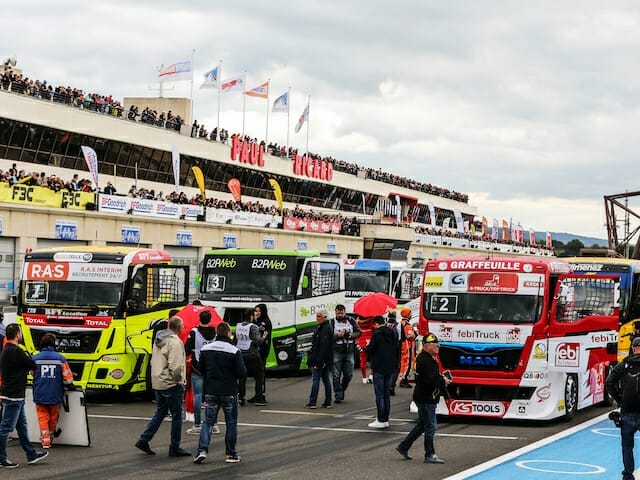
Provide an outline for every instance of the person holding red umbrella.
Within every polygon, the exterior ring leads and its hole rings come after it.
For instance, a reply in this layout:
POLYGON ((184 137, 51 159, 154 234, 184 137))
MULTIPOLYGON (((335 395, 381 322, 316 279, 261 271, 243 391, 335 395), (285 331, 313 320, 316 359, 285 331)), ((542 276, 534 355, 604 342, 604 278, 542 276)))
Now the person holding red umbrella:
POLYGON ((370 376, 367 376, 367 366, 368 356, 366 350, 365 350, 369 343, 372 337, 374 329, 373 326, 373 321, 372 317, 366 318, 357 317, 357 322, 359 329, 360 327, 361 335, 356 340, 359 352, 359 362, 362 378, 362 383, 366 384, 368 383, 372 383, 372 380, 373 370, 370 376))

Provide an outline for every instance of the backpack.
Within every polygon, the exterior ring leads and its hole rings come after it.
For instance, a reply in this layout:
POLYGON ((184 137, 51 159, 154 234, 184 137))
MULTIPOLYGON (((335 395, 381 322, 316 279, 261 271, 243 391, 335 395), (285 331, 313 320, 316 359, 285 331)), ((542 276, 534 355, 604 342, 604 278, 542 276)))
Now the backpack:
POLYGON ((622 404, 624 407, 625 411, 635 411, 640 412, 640 365, 636 363, 629 363, 627 362, 625 366, 625 373, 621 380, 622 394, 622 404))

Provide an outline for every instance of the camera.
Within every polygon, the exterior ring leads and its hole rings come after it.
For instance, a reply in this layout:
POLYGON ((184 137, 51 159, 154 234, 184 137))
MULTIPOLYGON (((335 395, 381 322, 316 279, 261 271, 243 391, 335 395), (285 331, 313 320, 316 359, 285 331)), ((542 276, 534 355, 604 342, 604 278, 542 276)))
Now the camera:
POLYGON ((620 412, 616 411, 613 411, 609 413, 608 418, 613 421, 616 427, 620 429, 621 423, 621 417, 620 412))

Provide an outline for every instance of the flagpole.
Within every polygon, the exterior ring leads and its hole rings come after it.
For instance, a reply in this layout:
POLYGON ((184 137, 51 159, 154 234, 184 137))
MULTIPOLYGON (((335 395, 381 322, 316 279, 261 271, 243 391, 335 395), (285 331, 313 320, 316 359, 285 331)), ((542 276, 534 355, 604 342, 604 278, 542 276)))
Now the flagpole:
POLYGON ((287 101, 287 124, 286 145, 286 154, 287 158, 289 157, 289 153, 290 137, 289 138, 290 132, 290 108, 291 98, 290 94, 291 90, 291 87, 288 88, 287 101))
POLYGON ((270 100, 269 95, 269 91, 270 77, 267 82, 267 89, 266 116, 266 120, 265 143, 265 152, 268 146, 268 140, 269 120, 270 100))
POLYGON ((218 74, 217 82, 218 90, 218 108, 217 115, 216 140, 221 137, 220 136, 220 113, 221 91, 221 79, 222 60, 219 61, 218 74))
POLYGON ((245 69, 243 76, 243 107, 242 128, 242 139, 244 139, 245 133, 245 123, 246 101, 246 96, 247 98, 246 91, 246 71, 245 69))
POLYGON ((306 154, 307 160, 309 157, 309 129, 310 123, 309 119, 310 115, 310 108, 309 110, 310 104, 310 95, 308 96, 307 113, 307 117, 306 121, 307 121, 306 142, 306 154))
POLYGON ((192 49, 191 70, 191 82, 190 95, 190 99, 192 103, 192 116, 193 114, 193 87, 194 83, 195 57, 195 49, 192 49))

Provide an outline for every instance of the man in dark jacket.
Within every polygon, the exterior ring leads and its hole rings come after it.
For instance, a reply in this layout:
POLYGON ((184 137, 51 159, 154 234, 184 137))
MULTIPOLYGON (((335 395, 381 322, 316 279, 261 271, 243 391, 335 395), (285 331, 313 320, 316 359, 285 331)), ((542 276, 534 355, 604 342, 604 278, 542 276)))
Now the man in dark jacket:
POLYGON ((640 336, 632 340, 632 354, 615 366, 606 379, 606 388, 610 395, 620 406, 620 426, 623 467, 622 475, 623 480, 633 480, 635 468, 634 453, 634 440, 635 432, 640 430, 640 396, 638 392, 640 388, 640 336))
POLYGON ((328 313, 326 309, 321 309, 316 312, 316 320, 318 325, 313 335, 311 349, 308 355, 307 363, 311 370, 312 376, 312 386, 308 403, 304 406, 307 408, 315 409, 319 392, 319 386, 321 378, 323 383, 325 392, 325 398, 322 407, 327 408, 332 408, 331 402, 332 392, 331 382, 332 372, 333 350, 332 346, 333 342, 333 333, 330 325, 328 321, 328 313))
POLYGON ((393 376, 397 369, 398 358, 398 348, 399 346, 396 333, 385 324, 385 320, 383 316, 378 316, 373 319, 374 332, 369 344, 365 349, 370 361, 373 372, 373 380, 377 411, 377 419, 367 425, 371 428, 385 428, 389 427, 389 418, 391 405, 390 400, 393 376))
POLYGON ((413 394, 413 399, 418 408, 419 421, 407 436, 400 443, 395 449, 406 459, 412 459, 408 452, 414 442, 424 433, 425 463, 445 463, 435 454, 434 439, 437 428, 436 407, 445 388, 451 381, 450 372, 445 371, 443 376, 440 372, 435 358, 439 350, 439 340, 434 334, 430 333, 423 338, 423 350, 416 359, 415 386, 413 394))
MULTIPOLYGON (((214 340, 216 332, 214 327, 210 326, 212 316, 210 310, 204 310, 199 313, 199 325, 191 330, 185 344, 185 351, 186 355, 191 355, 191 386, 193 393, 194 421, 194 425, 185 432, 188 434, 200 434, 201 426, 201 410, 203 390, 203 378, 200 369, 199 359, 201 351, 204 345, 210 343, 214 340)), ((216 424, 214 431, 219 434, 219 428, 216 424)))
POLYGON ((361 331, 356 322, 351 318, 346 315, 346 309, 344 305, 338 304, 335 308, 335 319, 330 322, 333 334, 333 386, 336 404, 342 402, 353 375, 354 361, 355 340, 361 336, 361 331))
POLYGON ((231 330, 229 324, 223 322, 216 327, 216 340, 203 346, 200 353, 200 367, 203 378, 203 391, 206 403, 206 415, 200 433, 198 449, 193 463, 200 464, 206 458, 210 442, 211 428, 216 424, 219 411, 221 407, 224 413, 226 427, 225 438, 225 463, 240 463, 240 457, 236 452, 238 405, 238 383, 247 373, 241 351, 231 342, 231 330))
POLYGON ((0 388, 0 398, 3 404, 2 419, 0 423, 0 467, 9 468, 15 468, 19 465, 7 459, 7 445, 8 435, 16 428, 21 446, 26 453, 28 464, 33 464, 48 456, 48 452, 37 452, 29 441, 27 422, 24 407, 27 378, 28 372, 34 370, 36 366, 35 362, 18 346, 22 338, 22 333, 18 324, 11 324, 6 327, 6 335, 7 343, 0 356, 0 374, 2 381, 0 388))

